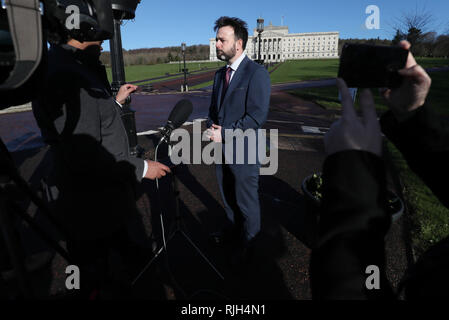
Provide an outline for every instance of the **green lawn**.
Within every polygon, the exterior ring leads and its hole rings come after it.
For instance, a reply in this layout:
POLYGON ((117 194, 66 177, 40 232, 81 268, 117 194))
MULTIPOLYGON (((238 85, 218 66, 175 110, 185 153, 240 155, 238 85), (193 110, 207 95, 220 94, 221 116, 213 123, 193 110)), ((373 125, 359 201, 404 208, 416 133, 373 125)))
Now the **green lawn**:
POLYGON ((213 84, 213 80, 203 83, 193 86, 189 87, 189 91, 190 90, 200 89, 204 87, 211 86, 213 84))
MULTIPOLYGON (((422 182, 408 167, 400 152, 389 141, 387 144, 386 156, 391 160, 399 175, 405 187, 404 194, 411 212, 412 234, 413 245, 418 255, 425 251, 433 244, 441 240, 449 235, 449 210, 440 204, 438 200, 422 182)), ((432 81, 432 86, 428 98, 429 105, 440 115, 449 119, 449 107, 448 103, 449 99, 449 72, 437 72, 430 74, 432 81)), ((325 108, 334 110, 338 113, 341 109, 338 97, 338 91, 336 87, 327 87, 325 88, 317 88, 293 90, 289 92, 306 100, 313 101, 325 108)), ((388 109, 377 91, 373 91, 375 99, 375 103, 379 114, 388 109)), ((356 107, 358 107, 358 101, 356 101, 356 107)))
MULTIPOLYGON (((335 87, 324 87, 322 88, 311 88, 292 90, 288 92, 292 94, 308 101, 312 101, 325 108, 329 110, 341 111, 341 106, 339 98, 338 89, 335 87)), ((384 104, 383 99, 380 95, 377 90, 372 90, 375 102, 376 108, 378 112, 382 112, 388 109, 386 105, 384 104)), ((356 99, 355 108, 358 109, 359 107, 358 99, 356 99)))
MULTIPOLYGON (((213 80, 209 81, 190 87, 191 90, 197 89, 201 89, 201 88, 209 86, 213 84, 213 80)), ((277 66, 270 66, 268 69, 269 72, 274 68, 277 66)))
POLYGON ((335 78, 338 72, 339 60, 337 59, 331 59, 327 60, 306 60, 286 61, 276 70, 271 74, 271 80, 272 84, 300 81, 320 79, 325 78, 335 78))
MULTIPOLYGON (((323 60, 291 60, 284 63, 275 71, 271 75, 272 84, 320 79, 327 78, 334 78, 338 76, 339 60, 337 59, 327 59, 323 60)), ((425 68, 445 66, 449 66, 449 59, 429 58, 417 58, 417 62, 425 68)))
MULTIPOLYGON (((449 115, 449 106, 446 101, 449 101, 449 80, 449 72, 434 72, 430 74, 432 81, 432 85, 428 99, 429 102, 437 113, 444 116, 449 115)), ((338 89, 335 87, 325 87, 323 88, 315 88, 299 89, 290 91, 288 92, 299 97, 316 103, 327 109, 340 110, 340 102, 338 98, 338 89)), ((377 110, 380 112, 386 111, 388 109, 377 90, 372 90, 374 97, 377 110)), ((358 108, 358 100, 356 100, 356 108, 358 108)))
POLYGON ((449 59, 435 58, 416 58, 418 64, 425 68, 431 68, 436 67, 449 66, 449 59))
MULTIPOLYGON (((179 64, 158 64, 154 65, 137 65, 129 66, 125 67, 126 81, 128 82, 141 80, 158 77, 165 76, 169 77, 179 73, 179 64)), ((198 71, 204 68, 216 68, 220 67, 225 64, 222 62, 209 62, 205 63, 186 63, 186 68, 191 72, 198 71)), ((107 68, 107 72, 109 81, 112 81, 111 68, 107 68)), ((181 69, 183 68, 183 64, 181 62, 181 69)))
MULTIPOLYGON (((412 234, 412 241, 418 255, 422 253, 432 245, 448 236, 449 236, 449 209, 443 206, 427 187, 422 182, 409 168, 399 151, 395 148, 393 144, 388 143, 387 147, 393 162, 398 171, 405 188, 405 196, 411 210, 412 234)), ((431 73, 432 85, 429 95, 428 100, 429 105, 440 115, 449 119, 449 107, 448 103, 449 99, 449 72, 439 72, 435 73, 431 73)))
MULTIPOLYGON (((278 69, 271 74, 271 80, 272 84, 320 79, 327 78, 336 78, 338 71, 339 59, 327 59, 325 60, 293 60, 287 61, 281 64, 278 69)), ((175 74, 179 74, 179 64, 159 64, 155 65, 138 65, 125 67, 126 81, 130 82, 135 81, 164 76, 164 78, 156 81, 167 80, 176 77, 175 74)), ((418 62, 426 68, 440 66, 449 66, 449 59, 417 58, 418 62)), ((190 72, 198 71, 204 68, 217 68, 223 66, 225 62, 207 62, 205 63, 187 63, 186 66, 190 72)), ((107 67, 108 80, 112 82, 111 69, 107 67)), ((205 83, 195 87, 202 87, 208 85, 205 83)), ((149 81, 142 84, 155 82, 149 81)), ((183 64, 181 64, 181 69, 183 68, 183 64)))
POLYGON ((399 175, 404 186, 404 195, 409 211, 409 216, 411 223, 411 237, 413 246, 418 257, 433 245, 439 241, 449 236, 449 209, 443 206, 426 185, 411 171, 402 155, 398 150, 391 142, 387 141, 386 147, 387 151, 386 157, 391 160, 399 175))

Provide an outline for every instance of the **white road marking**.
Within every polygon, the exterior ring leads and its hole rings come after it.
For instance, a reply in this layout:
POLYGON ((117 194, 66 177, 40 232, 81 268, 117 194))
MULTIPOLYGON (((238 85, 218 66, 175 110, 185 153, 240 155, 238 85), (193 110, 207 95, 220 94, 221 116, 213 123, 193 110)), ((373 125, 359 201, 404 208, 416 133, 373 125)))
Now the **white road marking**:
POLYGON ((304 133, 322 134, 323 134, 330 129, 328 128, 315 127, 307 126, 301 126, 302 129, 304 133))

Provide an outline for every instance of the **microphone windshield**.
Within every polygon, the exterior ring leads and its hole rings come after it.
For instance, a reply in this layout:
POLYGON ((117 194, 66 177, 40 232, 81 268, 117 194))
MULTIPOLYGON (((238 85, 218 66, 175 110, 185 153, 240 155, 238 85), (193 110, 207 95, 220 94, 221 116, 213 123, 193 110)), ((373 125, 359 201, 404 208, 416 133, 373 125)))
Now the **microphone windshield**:
POLYGON ((181 99, 175 106, 172 110, 168 118, 168 122, 172 124, 173 128, 174 129, 175 129, 181 126, 188 118, 191 114, 193 110, 193 106, 190 100, 186 99, 181 99))

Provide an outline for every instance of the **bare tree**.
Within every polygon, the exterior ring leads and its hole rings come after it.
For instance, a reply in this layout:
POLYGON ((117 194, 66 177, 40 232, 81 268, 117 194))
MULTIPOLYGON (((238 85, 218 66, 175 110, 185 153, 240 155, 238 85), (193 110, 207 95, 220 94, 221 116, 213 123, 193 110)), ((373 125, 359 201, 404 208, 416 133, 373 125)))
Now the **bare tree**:
MULTIPOLYGON (((396 18, 394 22, 394 29, 396 33, 396 37, 400 34, 404 35, 404 38, 410 42, 412 46, 412 52, 416 55, 427 55, 429 50, 424 50, 424 46, 420 45, 425 38, 429 38, 435 21, 434 16, 425 8, 419 8, 416 6, 414 11, 411 11, 402 13, 401 17, 396 18)), ((429 45, 426 47, 429 48, 429 45)))
POLYGON ((414 28, 419 30, 423 33, 429 32, 429 27, 434 19, 433 15, 427 11, 420 11, 416 8, 415 12, 411 12, 403 14, 400 20, 402 27, 402 31, 407 31, 414 28))

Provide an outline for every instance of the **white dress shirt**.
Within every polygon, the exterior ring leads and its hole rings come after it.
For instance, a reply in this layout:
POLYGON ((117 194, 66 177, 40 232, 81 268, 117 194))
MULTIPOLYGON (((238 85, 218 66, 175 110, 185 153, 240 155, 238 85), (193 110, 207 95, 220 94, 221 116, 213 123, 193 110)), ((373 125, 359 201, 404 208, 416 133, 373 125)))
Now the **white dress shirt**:
POLYGON ((235 61, 230 66, 228 63, 227 67, 230 67, 232 71, 231 70, 231 75, 229 83, 230 84, 235 73, 239 67, 241 63, 246 56, 246 54, 242 53, 242 55, 235 61))

